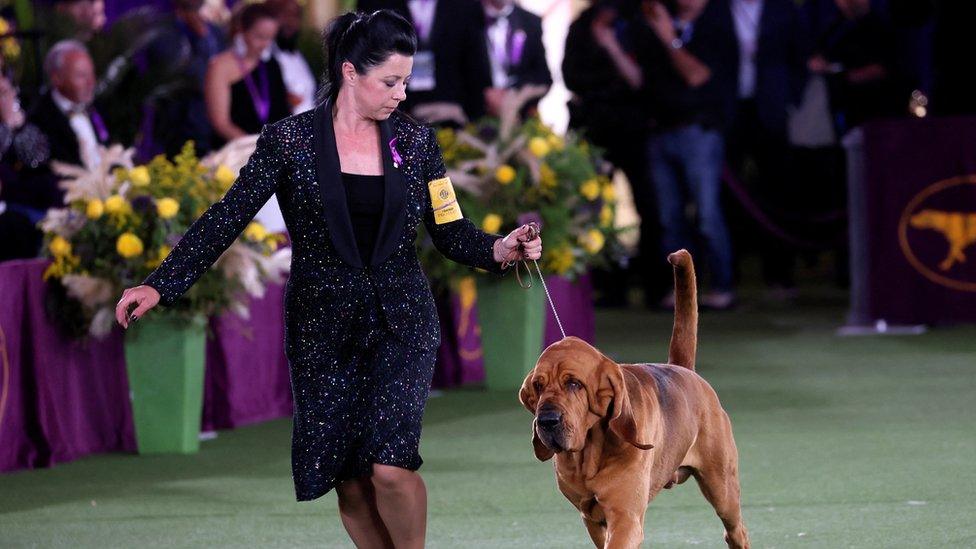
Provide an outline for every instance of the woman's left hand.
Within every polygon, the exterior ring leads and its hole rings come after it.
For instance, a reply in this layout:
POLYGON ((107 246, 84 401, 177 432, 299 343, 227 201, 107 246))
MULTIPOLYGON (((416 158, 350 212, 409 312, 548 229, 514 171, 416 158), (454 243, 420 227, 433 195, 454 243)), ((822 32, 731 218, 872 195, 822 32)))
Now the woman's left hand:
POLYGON ((524 260, 536 260, 541 258, 542 248, 542 240, 537 231, 529 225, 522 225, 503 238, 495 241, 494 248, 494 260, 500 263, 524 260))

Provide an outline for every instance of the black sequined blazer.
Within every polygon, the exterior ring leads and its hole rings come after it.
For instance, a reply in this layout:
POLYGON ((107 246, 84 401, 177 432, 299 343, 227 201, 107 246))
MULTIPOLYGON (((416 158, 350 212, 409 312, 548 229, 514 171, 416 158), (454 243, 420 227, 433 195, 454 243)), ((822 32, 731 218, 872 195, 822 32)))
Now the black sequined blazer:
POLYGON ((466 219, 435 225, 427 183, 446 174, 434 130, 395 112, 379 124, 385 188, 382 216, 371 265, 363 265, 357 249, 341 175, 329 102, 313 110, 264 126, 252 156, 227 194, 210 208, 188 230, 176 247, 144 283, 159 291, 162 305, 172 304, 209 268, 236 238, 271 196, 276 195, 291 239, 293 254, 285 301, 286 347, 292 361, 308 352, 333 348, 347 338, 349 327, 372 291, 378 295, 388 327, 407 343, 431 351, 439 345, 440 331, 432 292, 415 253, 416 228, 422 220, 438 251, 456 262, 501 274, 505 272, 493 258, 493 242, 501 236, 483 233, 466 219))

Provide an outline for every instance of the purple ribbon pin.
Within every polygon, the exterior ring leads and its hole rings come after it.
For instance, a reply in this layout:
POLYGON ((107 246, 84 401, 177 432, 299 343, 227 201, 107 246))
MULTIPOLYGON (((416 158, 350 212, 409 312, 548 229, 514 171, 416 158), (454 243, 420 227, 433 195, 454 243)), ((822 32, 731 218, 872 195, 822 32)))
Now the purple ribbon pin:
POLYGON ((397 138, 395 137, 389 141, 389 146, 393 161, 394 167, 399 168, 402 163, 402 158, 396 147, 397 138))

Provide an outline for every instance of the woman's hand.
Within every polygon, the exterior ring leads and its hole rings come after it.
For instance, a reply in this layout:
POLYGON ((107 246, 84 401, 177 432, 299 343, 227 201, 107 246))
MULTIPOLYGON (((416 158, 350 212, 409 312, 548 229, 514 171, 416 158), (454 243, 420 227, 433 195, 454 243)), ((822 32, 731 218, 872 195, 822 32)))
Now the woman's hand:
POLYGON ((505 237, 494 241, 494 260, 500 263, 511 262, 522 260, 536 260, 541 258, 542 248, 542 241, 536 229, 527 224, 515 229, 505 237))
POLYGON ((141 285, 136 287, 124 290, 122 296, 117 305, 115 313, 117 321, 122 327, 127 329, 130 321, 134 321, 140 318, 148 311, 157 305, 160 300, 160 294, 152 287, 145 285, 141 285), (128 308, 134 304, 138 305, 131 314, 128 314, 128 308))

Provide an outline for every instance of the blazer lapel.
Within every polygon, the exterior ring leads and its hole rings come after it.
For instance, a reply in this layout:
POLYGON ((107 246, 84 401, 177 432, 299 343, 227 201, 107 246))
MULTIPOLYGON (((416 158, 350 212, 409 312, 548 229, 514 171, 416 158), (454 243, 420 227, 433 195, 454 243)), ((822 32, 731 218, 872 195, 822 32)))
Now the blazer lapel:
POLYGON ((357 268, 362 268, 363 264, 357 248, 347 204, 346 194, 341 179, 340 166, 332 120, 332 103, 328 101, 317 107, 313 118, 314 130, 314 141, 316 172, 324 208, 324 213, 331 241, 341 259, 346 263, 357 268))
POLYGON ((372 265, 376 266, 383 262, 393 251, 398 243, 405 224, 405 215, 406 185, 401 171, 403 160, 396 143, 396 137, 393 131, 391 119, 379 121, 380 149, 383 161, 384 181, 384 201, 380 225, 372 256, 372 265), (396 148, 398 158, 397 165, 394 164, 393 152, 396 148))

